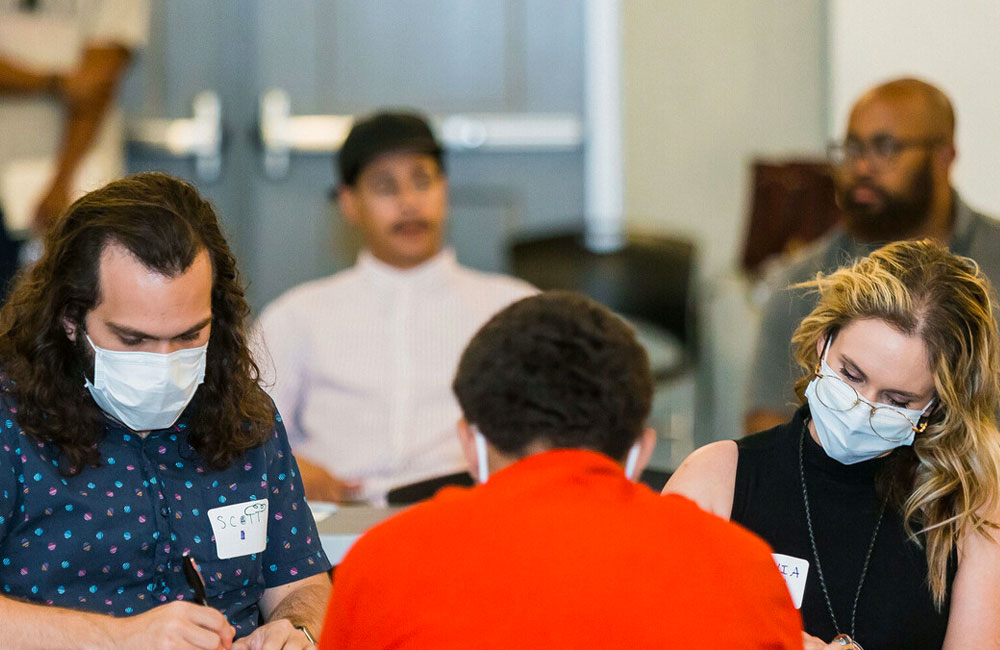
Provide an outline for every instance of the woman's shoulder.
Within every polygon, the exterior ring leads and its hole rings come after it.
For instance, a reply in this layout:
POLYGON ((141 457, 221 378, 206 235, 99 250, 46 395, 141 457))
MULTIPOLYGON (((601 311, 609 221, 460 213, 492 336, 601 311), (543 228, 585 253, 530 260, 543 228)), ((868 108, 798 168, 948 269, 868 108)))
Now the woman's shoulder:
POLYGON ((736 441, 727 440, 710 443, 692 452, 681 464, 664 487, 663 494, 675 493, 684 495, 696 502, 702 509, 727 519, 731 514, 739 452, 736 441))
POLYGON ((775 457, 774 450, 788 447, 786 443, 802 425, 807 411, 800 408, 791 421, 768 430, 736 440, 728 440, 710 443, 696 450, 686 458, 665 486, 663 493, 680 493, 692 499, 704 509, 727 519, 732 515, 738 468, 745 462, 753 463, 755 458, 766 460, 775 457))

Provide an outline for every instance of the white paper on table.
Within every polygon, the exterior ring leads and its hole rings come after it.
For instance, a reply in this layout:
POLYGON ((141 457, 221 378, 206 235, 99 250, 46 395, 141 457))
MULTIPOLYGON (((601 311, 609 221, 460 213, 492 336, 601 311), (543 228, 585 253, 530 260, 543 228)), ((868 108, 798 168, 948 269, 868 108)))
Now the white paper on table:
POLYGON ((340 508, 336 503, 324 501, 313 501, 307 499, 307 504, 310 509, 314 519, 317 523, 326 519, 336 512, 340 508))

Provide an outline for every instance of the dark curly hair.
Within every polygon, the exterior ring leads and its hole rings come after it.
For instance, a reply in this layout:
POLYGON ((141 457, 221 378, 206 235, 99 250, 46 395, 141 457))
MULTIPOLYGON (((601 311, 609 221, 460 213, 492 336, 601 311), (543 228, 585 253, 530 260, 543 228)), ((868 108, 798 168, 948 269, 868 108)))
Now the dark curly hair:
POLYGON ((211 303, 213 322, 208 346, 206 375, 189 410, 189 443, 214 469, 224 469, 247 450, 262 444, 273 429, 274 405, 258 385, 259 373, 247 345, 246 322, 249 312, 235 260, 222 233, 214 210, 190 184, 161 173, 143 173, 117 180, 75 201, 46 235, 44 257, 19 275, 8 301, 0 311, 0 367, 6 378, 3 389, 17 402, 17 421, 28 437, 58 449, 65 473, 74 474, 101 461, 97 447, 105 432, 105 416, 84 387, 83 374, 90 371, 75 344, 67 337, 66 322, 82 333, 86 315, 100 302, 99 263, 104 248, 112 242, 125 248, 150 269, 171 278, 187 270, 201 250, 208 250, 213 272, 211 303))
POLYGON ((630 326, 602 305, 573 292, 551 291, 522 299, 498 313, 480 329, 463 352, 452 387, 467 420, 475 424, 494 447, 507 454, 521 456, 529 445, 537 441, 554 448, 587 448, 621 461, 642 431, 651 406, 652 380, 646 352, 638 343, 630 326))

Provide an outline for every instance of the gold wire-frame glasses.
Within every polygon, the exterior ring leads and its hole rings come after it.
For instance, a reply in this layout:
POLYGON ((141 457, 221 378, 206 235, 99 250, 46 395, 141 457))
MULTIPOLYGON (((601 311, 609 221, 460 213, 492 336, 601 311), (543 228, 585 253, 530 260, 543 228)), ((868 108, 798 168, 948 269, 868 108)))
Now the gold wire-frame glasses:
POLYGON ((818 380, 816 386, 816 396, 822 404, 833 411, 844 412, 851 410, 860 403, 864 403, 870 409, 869 424, 875 435, 889 442, 899 442, 905 439, 909 433, 901 437, 892 437, 905 423, 917 435, 926 429, 927 421, 921 417, 916 423, 907 415, 894 406, 869 401, 860 395, 853 386, 837 375, 825 374, 821 372, 821 366, 817 366, 813 374, 818 380), (846 408, 842 405, 850 403, 846 408))

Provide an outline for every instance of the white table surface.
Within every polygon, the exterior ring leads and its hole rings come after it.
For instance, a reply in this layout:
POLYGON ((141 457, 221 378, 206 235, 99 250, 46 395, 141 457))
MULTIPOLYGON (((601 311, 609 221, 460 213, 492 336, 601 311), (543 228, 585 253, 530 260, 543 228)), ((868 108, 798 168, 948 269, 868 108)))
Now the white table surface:
POLYGON ((331 563, 337 565, 357 539, 368 529, 403 510, 403 507, 378 507, 363 505, 341 505, 332 512, 321 504, 314 507, 321 544, 331 563))

